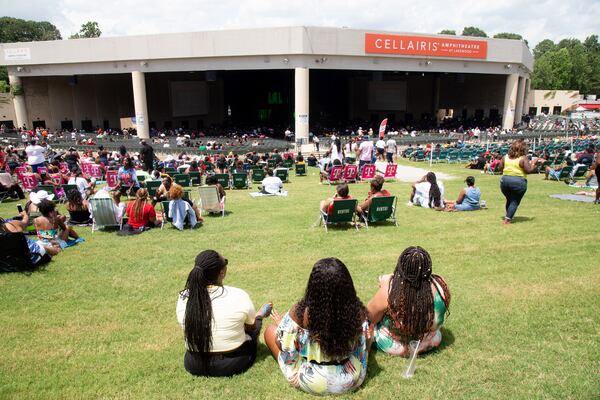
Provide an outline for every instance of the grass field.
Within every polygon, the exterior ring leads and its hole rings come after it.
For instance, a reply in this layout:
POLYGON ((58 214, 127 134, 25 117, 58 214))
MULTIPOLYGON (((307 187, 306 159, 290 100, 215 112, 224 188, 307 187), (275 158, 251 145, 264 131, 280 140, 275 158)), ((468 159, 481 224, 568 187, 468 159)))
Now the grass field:
MULTIPOLYGON (((530 176, 529 188, 512 226, 501 226, 504 203, 497 176, 474 174, 490 209, 471 213, 443 213, 406 206, 409 183, 389 183, 384 187, 400 196, 397 215, 400 226, 382 225, 367 230, 314 228, 319 200, 332 194, 335 188, 319 184, 314 168, 304 177, 291 176, 288 198, 251 198, 246 191, 228 191, 227 217, 208 217, 203 227, 194 231, 154 230, 135 237, 119 237, 112 231, 92 233, 88 227, 78 230, 87 241, 60 254, 42 271, 28 275, 0 275, 0 398, 40 399, 83 398, 149 399, 160 398, 218 398, 247 399, 309 397, 289 386, 261 341, 257 363, 245 374, 231 378, 194 378, 183 369, 184 338, 175 318, 175 304, 198 251, 212 247, 230 260, 226 283, 249 291, 256 308, 269 299, 283 312, 301 296, 313 263, 321 257, 336 256, 347 264, 361 299, 366 303, 376 290, 378 274, 392 272, 400 252, 409 245, 420 245, 432 254, 434 272, 445 276, 453 295, 452 311, 443 331, 444 339, 440 350, 419 358, 415 378, 406 381, 400 376, 406 361, 372 351, 367 380, 357 392, 343 397, 358 398, 401 398, 530 399, 537 398, 585 399, 600 398, 600 206, 555 200, 548 194, 574 192, 563 183, 543 181, 541 176, 530 176)), ((455 198, 469 172, 459 165, 441 164, 432 167, 458 178, 445 182, 447 197, 455 198)), ((366 195, 368 184, 353 184, 350 193, 361 200, 366 195)), ((0 216, 12 216, 16 202, 0 203, 0 216)))

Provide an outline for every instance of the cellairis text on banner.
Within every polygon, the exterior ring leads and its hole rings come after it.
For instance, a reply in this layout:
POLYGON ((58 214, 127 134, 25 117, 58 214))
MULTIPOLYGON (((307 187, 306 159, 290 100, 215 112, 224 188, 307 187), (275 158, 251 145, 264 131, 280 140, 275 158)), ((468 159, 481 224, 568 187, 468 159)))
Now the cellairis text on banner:
POLYGON ((438 37, 415 36, 365 33, 365 53, 386 54, 411 55, 442 57, 463 58, 486 59, 487 55, 487 41, 483 40, 476 40, 454 39, 438 37))

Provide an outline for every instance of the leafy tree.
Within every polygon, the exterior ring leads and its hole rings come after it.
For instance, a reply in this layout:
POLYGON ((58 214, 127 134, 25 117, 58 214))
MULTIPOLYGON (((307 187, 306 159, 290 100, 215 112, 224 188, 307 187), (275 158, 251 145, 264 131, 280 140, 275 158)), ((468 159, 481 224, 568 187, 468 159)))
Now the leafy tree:
POLYGON ((461 35, 463 36, 482 37, 488 37, 486 33, 482 30, 479 28, 472 26, 468 27, 464 27, 464 28, 461 35))
POLYGON ((93 21, 88 21, 82 25, 80 31, 70 36, 70 39, 89 38, 95 38, 100 37, 102 33, 97 22, 93 21))
POLYGON ((556 46, 553 41, 549 39, 545 39, 538 43, 533 50, 534 57, 536 60, 542 56, 547 52, 553 50, 556 46))
POLYGON ((600 44, 598 41, 598 36, 596 35, 592 35, 588 37, 587 37, 583 43, 584 47, 585 47, 587 52, 590 53, 600 53, 600 44))
POLYGON ((501 33, 496 34, 492 37, 494 38, 503 39, 522 40, 523 40, 523 37, 521 35, 514 33, 505 32, 501 32, 501 33))
MULTIPOLYGON (((58 29, 51 23, 47 21, 32 21, 8 17, 0 17, 0 43, 24 42, 33 41, 62 40, 62 38, 58 29)), ((0 65, 0 80, 8 84, 8 76, 6 67, 0 65)))
POLYGON ((562 48, 553 50, 547 52, 536 61, 532 78, 532 86, 536 89, 563 90, 574 89, 570 85, 573 66, 567 48, 562 48))
POLYGON ((440 30, 439 34, 452 35, 456 35, 456 31, 455 30, 445 29, 441 31, 440 30))

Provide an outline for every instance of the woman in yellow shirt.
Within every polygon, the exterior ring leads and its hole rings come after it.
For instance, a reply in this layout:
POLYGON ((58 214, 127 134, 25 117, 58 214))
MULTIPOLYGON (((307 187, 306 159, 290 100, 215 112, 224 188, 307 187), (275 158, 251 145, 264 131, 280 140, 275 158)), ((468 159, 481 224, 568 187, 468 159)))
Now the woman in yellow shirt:
POLYGON ((502 224, 511 224, 515 213, 527 189, 527 182, 526 175, 536 171, 535 160, 529 161, 526 156, 528 151, 526 143, 521 138, 512 143, 507 155, 503 159, 498 168, 503 171, 500 186, 502 192, 506 199, 506 213, 502 224))

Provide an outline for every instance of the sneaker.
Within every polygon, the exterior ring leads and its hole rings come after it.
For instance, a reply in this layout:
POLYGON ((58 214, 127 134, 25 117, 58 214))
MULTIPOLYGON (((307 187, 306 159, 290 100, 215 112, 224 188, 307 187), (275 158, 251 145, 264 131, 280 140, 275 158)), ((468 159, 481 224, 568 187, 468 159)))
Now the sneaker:
POLYGON ((512 224, 512 221, 509 219, 504 218, 502 222, 502 224, 506 225, 511 224, 512 224))
POLYGON ((406 205, 409 207, 413 207, 414 206, 413 202, 409 201, 406 205))

